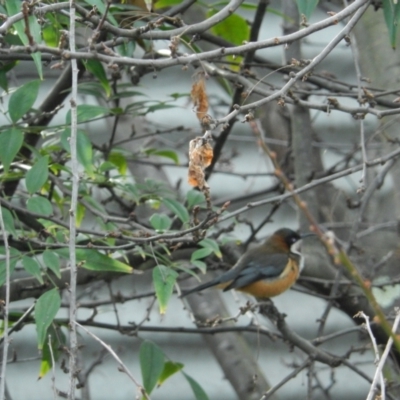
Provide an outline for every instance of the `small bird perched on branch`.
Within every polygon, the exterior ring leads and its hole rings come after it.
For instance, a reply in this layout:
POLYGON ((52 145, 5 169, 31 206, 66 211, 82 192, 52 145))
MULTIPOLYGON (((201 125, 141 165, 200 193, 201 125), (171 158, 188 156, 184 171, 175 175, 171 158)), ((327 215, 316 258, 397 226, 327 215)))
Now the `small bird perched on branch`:
POLYGON ((278 295, 290 288, 297 280, 304 265, 304 259, 300 252, 301 240, 306 237, 315 235, 312 233, 301 235, 290 229, 284 228, 278 230, 262 244, 247 251, 230 270, 210 281, 195 287, 183 293, 181 297, 187 296, 189 294, 203 290, 210 287, 216 286, 226 291, 231 289, 235 289, 252 295, 260 299, 273 297, 278 295))

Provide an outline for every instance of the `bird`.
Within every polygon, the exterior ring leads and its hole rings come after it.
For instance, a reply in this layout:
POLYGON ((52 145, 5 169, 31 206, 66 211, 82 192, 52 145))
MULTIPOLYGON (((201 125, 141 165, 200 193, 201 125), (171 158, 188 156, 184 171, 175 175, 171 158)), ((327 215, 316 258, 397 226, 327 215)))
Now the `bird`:
POLYGON ((288 289, 295 283, 298 278, 300 273, 304 266, 304 258, 300 252, 300 247, 302 239, 309 236, 315 236, 315 233, 300 234, 288 228, 281 228, 275 232, 261 244, 256 247, 250 249, 242 255, 234 266, 229 270, 216 278, 195 287, 184 292, 180 297, 184 297, 192 293, 201 291, 210 287, 216 286, 226 291, 233 289, 249 294, 259 299, 264 299, 276 296, 282 293, 288 289))

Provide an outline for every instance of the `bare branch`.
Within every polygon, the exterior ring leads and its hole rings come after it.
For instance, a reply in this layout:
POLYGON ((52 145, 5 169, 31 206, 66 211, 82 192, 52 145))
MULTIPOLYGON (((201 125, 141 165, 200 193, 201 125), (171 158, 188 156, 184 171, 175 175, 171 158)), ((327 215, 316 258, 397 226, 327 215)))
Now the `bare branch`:
MULTIPOLYGON (((70 141, 71 157, 72 187, 71 200, 69 214, 69 260, 71 272, 70 277, 69 297, 70 305, 69 319, 70 337, 69 360, 69 379, 68 400, 75 400, 75 390, 77 374, 77 365, 78 341, 76 327, 77 301, 76 297, 78 268, 76 260, 76 219, 79 183, 79 169, 77 155, 77 97, 78 71, 77 60, 71 59, 72 74, 71 95, 70 101, 71 109, 71 130, 70 141)), ((69 43, 71 51, 75 51, 75 0, 70 0, 70 26, 69 43)))

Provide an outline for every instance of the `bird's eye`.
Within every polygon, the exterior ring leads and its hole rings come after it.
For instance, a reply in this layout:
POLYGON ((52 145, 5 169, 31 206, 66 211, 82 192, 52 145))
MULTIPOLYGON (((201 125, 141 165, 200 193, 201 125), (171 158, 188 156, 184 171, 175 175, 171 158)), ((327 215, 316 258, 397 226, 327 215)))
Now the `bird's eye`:
POLYGON ((292 244, 296 243, 299 239, 297 236, 292 236, 290 240, 291 244, 292 244))

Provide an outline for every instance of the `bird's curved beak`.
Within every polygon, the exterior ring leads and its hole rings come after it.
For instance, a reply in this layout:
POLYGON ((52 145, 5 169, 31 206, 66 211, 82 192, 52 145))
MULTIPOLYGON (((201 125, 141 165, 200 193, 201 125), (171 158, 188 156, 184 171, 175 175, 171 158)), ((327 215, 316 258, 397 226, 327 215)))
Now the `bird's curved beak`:
POLYGON ((296 253, 300 253, 302 244, 304 239, 308 237, 317 236, 315 233, 306 233, 300 235, 300 239, 291 246, 291 251, 296 253))
POLYGON ((306 234, 302 234, 300 235, 301 239, 308 238, 306 237, 318 236, 314 233, 304 233, 306 234))

